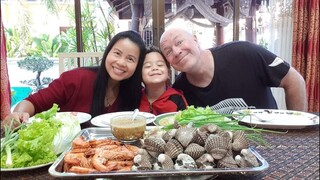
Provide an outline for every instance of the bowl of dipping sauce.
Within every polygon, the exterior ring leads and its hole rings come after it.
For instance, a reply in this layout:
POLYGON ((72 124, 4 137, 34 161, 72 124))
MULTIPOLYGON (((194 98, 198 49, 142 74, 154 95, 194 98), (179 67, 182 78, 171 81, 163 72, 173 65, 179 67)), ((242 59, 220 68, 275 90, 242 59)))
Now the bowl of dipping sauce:
POLYGON ((131 143, 136 141, 143 137, 144 134, 146 129, 146 117, 141 115, 137 115, 134 120, 132 120, 133 114, 134 113, 130 113, 126 114, 123 114, 112 117, 110 120, 111 131, 114 137, 118 139, 119 141, 131 143))

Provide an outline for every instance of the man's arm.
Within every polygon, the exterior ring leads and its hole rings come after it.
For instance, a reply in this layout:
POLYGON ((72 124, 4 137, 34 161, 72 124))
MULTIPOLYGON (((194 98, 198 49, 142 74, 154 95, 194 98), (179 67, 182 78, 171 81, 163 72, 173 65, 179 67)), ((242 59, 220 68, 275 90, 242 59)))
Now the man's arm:
POLYGON ((285 94, 286 105, 288 110, 308 111, 307 110, 307 103, 306 90, 306 86, 305 81, 299 72, 298 72, 292 67, 291 66, 288 72, 285 77, 281 80, 280 87, 284 88, 285 94))

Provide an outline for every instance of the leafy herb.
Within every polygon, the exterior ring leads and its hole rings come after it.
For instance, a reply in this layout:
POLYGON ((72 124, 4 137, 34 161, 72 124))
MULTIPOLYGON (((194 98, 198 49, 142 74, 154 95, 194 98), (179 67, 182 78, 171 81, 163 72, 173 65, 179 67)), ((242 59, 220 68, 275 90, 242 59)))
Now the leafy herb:
POLYGON ((1 154, 3 154, 5 150, 6 155, 7 153, 5 164, 7 165, 5 166, 11 167, 12 165, 12 152, 16 146, 16 143, 19 137, 19 135, 17 131, 17 129, 24 129, 25 127, 25 125, 24 124, 20 124, 19 126, 14 129, 12 128, 15 121, 16 120, 11 120, 11 121, 9 125, 10 126, 4 125, 4 132, 5 130, 4 138, 1 139, 1 154))

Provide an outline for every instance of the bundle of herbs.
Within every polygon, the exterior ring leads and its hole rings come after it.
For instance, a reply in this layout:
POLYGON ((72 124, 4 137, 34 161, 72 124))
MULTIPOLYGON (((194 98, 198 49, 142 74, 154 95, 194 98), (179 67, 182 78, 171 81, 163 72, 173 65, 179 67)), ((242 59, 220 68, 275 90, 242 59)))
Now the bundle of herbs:
MULTIPOLYGON (((266 146, 267 144, 262 135, 262 132, 279 133, 285 133, 287 132, 282 132, 251 127, 240 125, 239 122, 243 117, 249 114, 220 114, 216 112, 211 110, 210 106, 204 107, 195 107, 191 105, 187 107, 187 109, 178 112, 175 116, 175 121, 181 126, 185 126, 192 122, 194 127, 200 127, 206 124, 214 124, 218 126, 223 130, 233 131, 240 130, 245 131, 246 136, 248 140, 256 144, 266 146)), ((161 128, 164 130, 174 129, 174 124, 170 124, 161 128)))

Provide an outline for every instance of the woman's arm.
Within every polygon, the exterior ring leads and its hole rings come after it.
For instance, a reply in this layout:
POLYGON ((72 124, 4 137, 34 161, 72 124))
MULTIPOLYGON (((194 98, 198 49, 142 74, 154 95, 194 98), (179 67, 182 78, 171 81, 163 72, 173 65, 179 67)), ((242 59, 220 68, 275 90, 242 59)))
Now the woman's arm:
MULTIPOLYGON (((34 115, 35 110, 34 106, 30 101, 26 100, 22 100, 21 102, 17 104, 17 105, 14 109, 12 113, 5 117, 3 124, 5 125, 9 125, 12 119, 13 119, 20 122, 27 122, 29 118, 30 117, 34 115)), ((15 123, 14 125, 16 126, 17 124, 15 123)))

